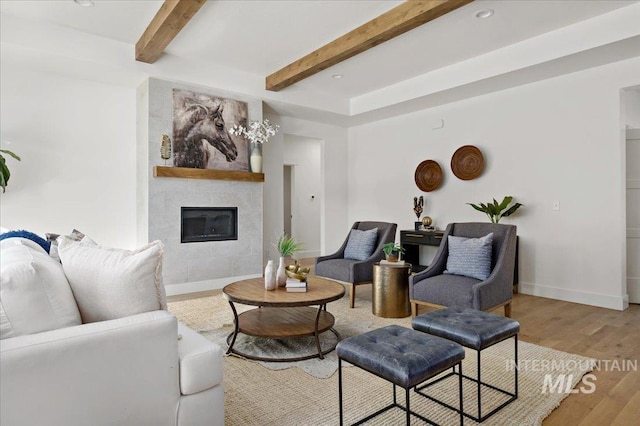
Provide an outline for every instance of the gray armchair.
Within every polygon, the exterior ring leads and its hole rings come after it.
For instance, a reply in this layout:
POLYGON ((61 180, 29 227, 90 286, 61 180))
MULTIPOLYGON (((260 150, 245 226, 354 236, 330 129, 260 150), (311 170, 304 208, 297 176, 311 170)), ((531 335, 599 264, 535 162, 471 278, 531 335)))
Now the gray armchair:
POLYGON ((450 306, 460 306, 485 311, 491 310, 504 305, 504 312, 506 317, 510 317, 515 263, 516 243, 516 226, 488 223, 453 223, 448 225, 439 248, 431 265, 425 270, 410 277, 409 286, 412 316, 416 317, 419 304, 435 307, 450 306), (447 266, 448 250, 448 235, 473 238, 478 238, 486 235, 493 232, 491 273, 484 281, 466 276, 443 274, 447 266))
POLYGON ((351 284, 350 299, 350 307, 354 308, 356 286, 362 284, 367 284, 372 282, 373 274, 373 264, 383 259, 385 254, 382 251, 382 246, 386 243, 395 241, 395 237, 397 225, 393 223, 379 222, 355 222, 351 229, 356 229, 364 231, 377 228, 377 241, 376 246, 372 254, 366 259, 362 261, 344 258, 344 252, 349 238, 349 234, 340 248, 333 254, 316 258, 315 267, 315 273, 316 275, 351 284))

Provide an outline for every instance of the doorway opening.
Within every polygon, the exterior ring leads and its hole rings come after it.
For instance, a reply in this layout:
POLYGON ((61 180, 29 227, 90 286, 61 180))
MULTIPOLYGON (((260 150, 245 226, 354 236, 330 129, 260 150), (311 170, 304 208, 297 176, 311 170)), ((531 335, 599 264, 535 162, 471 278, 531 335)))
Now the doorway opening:
POLYGON ((283 230, 303 246, 302 250, 295 256, 298 258, 308 258, 320 256, 321 238, 321 195, 322 189, 321 158, 322 140, 294 135, 287 134, 283 136, 284 141, 283 176, 283 230))

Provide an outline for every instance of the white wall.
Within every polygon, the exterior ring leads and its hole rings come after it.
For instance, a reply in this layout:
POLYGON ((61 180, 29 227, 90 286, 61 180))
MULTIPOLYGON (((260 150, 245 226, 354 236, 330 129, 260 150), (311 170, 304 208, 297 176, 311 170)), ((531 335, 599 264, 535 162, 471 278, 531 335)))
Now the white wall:
POLYGON ((622 266, 626 255, 624 247, 624 138, 621 129, 620 89, 640 83, 640 59, 634 59, 470 99, 436 108, 349 129, 349 222, 377 213, 376 219, 398 222, 400 229, 411 228, 415 217, 412 211, 413 196, 424 194, 426 199, 425 214, 431 216, 439 228, 453 221, 486 221, 486 217, 465 204, 511 195, 526 206, 503 222, 517 225, 520 238, 520 288, 525 293, 618 309, 626 307, 626 286, 622 266), (456 148, 467 144, 477 145, 486 157, 483 176, 471 181, 460 181, 450 171, 450 159, 456 148), (414 170, 424 159, 435 159, 444 170, 444 182, 438 190, 423 194, 414 184, 414 170), (444 118, 444 129, 432 130, 428 123, 444 118), (560 201, 560 211, 552 211, 552 202, 560 201))
POLYGON ((636 129, 640 129, 640 89, 636 89, 632 90, 624 90, 622 93, 625 111, 624 117, 625 123, 627 128, 636 129))
POLYGON ((275 259, 279 256, 272 246, 275 235, 281 233, 284 227, 283 222, 283 165, 285 161, 284 144, 284 135, 289 135, 321 140, 321 189, 317 197, 320 204, 320 250, 323 254, 332 252, 339 247, 347 234, 350 227, 347 220, 347 128, 283 116, 269 114, 264 117, 281 126, 279 132, 264 145, 263 149, 265 181, 264 188, 264 251, 265 259, 275 259))
POLYGON ((298 257, 316 257, 320 255, 321 240, 320 235, 321 211, 320 205, 321 181, 321 140, 306 138, 284 134, 284 164, 292 166, 293 171, 292 176, 292 236, 304 246, 298 257))
POLYGON ((132 248, 136 245, 135 204, 136 200, 135 175, 136 143, 136 88, 93 82, 3 65, 0 74, 2 148, 11 150, 22 157, 22 162, 7 159, 12 175, 6 192, 0 196, 2 226, 12 229, 27 229, 42 235, 47 232, 68 233, 75 227, 103 245, 132 248))

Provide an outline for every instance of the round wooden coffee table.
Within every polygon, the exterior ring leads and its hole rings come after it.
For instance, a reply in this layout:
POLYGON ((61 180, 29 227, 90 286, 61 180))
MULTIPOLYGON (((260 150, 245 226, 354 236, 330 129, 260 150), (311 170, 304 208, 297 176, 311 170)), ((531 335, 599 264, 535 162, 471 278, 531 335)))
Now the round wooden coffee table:
POLYGON ((314 358, 323 359, 325 354, 333 351, 340 338, 339 333, 332 328, 335 322, 334 316, 326 310, 326 304, 342 298, 346 292, 340 283, 310 275, 307 280, 307 292, 301 293, 287 292, 283 286, 273 291, 265 291, 264 278, 249 279, 231 283, 223 288, 224 297, 228 300, 234 315, 234 330, 227 338, 228 349, 226 354, 233 353, 249 359, 274 362, 297 361, 314 358), (318 352, 310 355, 285 358, 270 358, 258 356, 239 351, 233 347, 239 333, 253 336, 278 339, 314 336, 318 352), (336 344, 324 350, 320 346, 319 335, 330 330, 337 338, 336 344), (260 309, 254 309, 238 314, 233 303, 257 306, 260 309))

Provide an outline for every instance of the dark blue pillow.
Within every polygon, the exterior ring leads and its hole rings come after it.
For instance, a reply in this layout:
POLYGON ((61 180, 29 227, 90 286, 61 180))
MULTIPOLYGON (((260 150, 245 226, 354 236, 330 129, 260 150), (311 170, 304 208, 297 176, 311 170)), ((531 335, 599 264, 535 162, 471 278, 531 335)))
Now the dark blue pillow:
POLYGON ((0 240, 11 238, 23 238, 28 239, 36 243, 42 247, 49 254, 51 243, 47 241, 41 237, 29 231, 23 230, 18 230, 16 231, 10 231, 0 235, 0 240))

